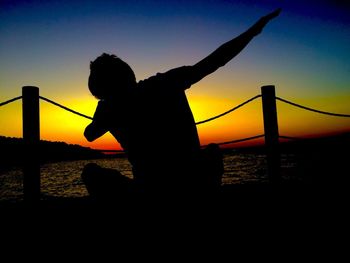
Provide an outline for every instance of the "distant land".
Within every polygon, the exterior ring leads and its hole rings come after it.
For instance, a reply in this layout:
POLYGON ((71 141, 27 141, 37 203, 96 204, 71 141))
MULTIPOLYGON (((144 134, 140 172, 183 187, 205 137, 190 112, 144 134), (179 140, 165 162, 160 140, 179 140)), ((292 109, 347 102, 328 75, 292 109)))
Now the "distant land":
MULTIPOLYGON (((349 186, 350 178, 350 132, 317 138, 308 138, 297 140, 292 140, 280 143, 281 159, 285 154, 294 156, 296 164, 297 173, 304 177, 311 177, 313 181, 322 182, 326 184, 335 183, 349 186)), ((125 154, 105 154, 98 150, 93 149, 77 145, 68 144, 64 142, 54 142, 41 140, 38 149, 34 149, 38 152, 41 163, 75 160, 84 160, 117 157, 125 157, 125 154)), ((21 165, 25 159, 24 152, 24 143, 22 138, 13 138, 0 136, 0 168, 5 169, 21 165)), ((223 149, 223 154, 265 154, 266 150, 263 144, 259 146, 236 148, 227 148, 223 149)))
MULTIPOLYGON (((297 139, 297 138, 289 140, 280 140, 280 149, 281 153, 295 153, 309 153, 314 152, 333 155, 349 155, 350 153, 349 149, 350 145, 350 132, 344 132, 342 133, 334 134, 317 137, 309 137, 297 139)), ((228 148, 227 151, 235 150, 236 152, 245 153, 265 153, 266 150, 264 145, 263 145, 234 148, 228 148)), ((227 149, 223 149, 224 151, 227 149)))
MULTIPOLYGON (((41 163, 60 161, 74 160, 93 159, 103 158, 110 157, 110 155, 105 154, 100 151, 78 145, 68 144, 64 142, 53 142, 49 141, 41 140, 38 147, 39 148, 34 150, 39 154, 39 156, 41 163)), ((24 154, 24 143, 22 138, 16 138, 0 136, 0 168, 5 168, 22 164, 25 157, 24 154)))
MULTIPOLYGON (((291 140, 281 140, 279 147, 281 155, 281 160, 292 160, 291 163, 284 162, 284 169, 289 166, 289 170, 298 175, 298 178, 303 178, 303 182, 311 182, 312 185, 333 186, 350 187, 350 132, 346 132, 320 137, 315 137, 291 140)), ((235 154, 266 154, 266 149, 263 144, 259 146, 244 147, 233 149, 225 149, 224 152, 231 152, 235 154)))

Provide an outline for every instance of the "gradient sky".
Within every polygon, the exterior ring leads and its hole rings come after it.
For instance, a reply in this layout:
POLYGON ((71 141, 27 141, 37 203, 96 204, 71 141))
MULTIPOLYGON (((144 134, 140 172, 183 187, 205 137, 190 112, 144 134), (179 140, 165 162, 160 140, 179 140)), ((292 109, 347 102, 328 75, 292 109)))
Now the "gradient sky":
MULTIPOLYGON (((0 1, 0 102, 21 95, 21 86, 32 85, 40 87, 40 95, 56 101, 92 117, 97 102, 86 89, 89 72, 89 63, 103 52, 114 53, 129 63, 139 80, 175 67, 194 64, 213 51, 220 45, 243 32, 262 16, 279 7, 283 8, 281 15, 264 29, 263 33, 254 39, 241 54, 222 68, 193 86, 187 93, 195 118, 199 121, 220 113, 260 93, 260 86, 271 84, 276 86, 278 96, 312 107, 328 111, 350 114, 350 5, 345 1, 279 1, 275 0, 207 1, 172 0, 162 1, 73 1, 0 1)), ((41 101, 41 138, 46 140, 61 141, 97 148, 119 148, 119 144, 108 134, 93 143, 88 143, 83 136, 83 130, 90 121, 74 115, 41 101)), ((257 100, 235 112, 216 121, 198 126, 202 144, 224 141, 263 134, 261 102, 257 100)), ((287 136, 304 136, 350 131, 350 118, 329 117, 310 113, 278 102, 279 134, 287 136)), ((21 103, 18 101, 0 108, 0 136, 22 137, 21 114, 21 103)))

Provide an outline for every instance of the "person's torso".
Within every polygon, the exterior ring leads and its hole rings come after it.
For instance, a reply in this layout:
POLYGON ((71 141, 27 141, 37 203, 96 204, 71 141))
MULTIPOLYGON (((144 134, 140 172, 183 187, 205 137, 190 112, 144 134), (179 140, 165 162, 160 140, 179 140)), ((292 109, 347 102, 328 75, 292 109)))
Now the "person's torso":
POLYGON ((147 180, 156 180, 161 181, 165 180, 180 181, 189 177, 197 164, 200 148, 198 135, 194 119, 184 91, 178 90, 167 90, 163 87, 164 91, 159 93, 159 89, 145 88, 142 81, 128 98, 121 103, 112 106, 113 111, 108 118, 112 119, 110 131, 118 141, 126 152, 131 163, 134 169, 134 176, 147 177, 147 180))

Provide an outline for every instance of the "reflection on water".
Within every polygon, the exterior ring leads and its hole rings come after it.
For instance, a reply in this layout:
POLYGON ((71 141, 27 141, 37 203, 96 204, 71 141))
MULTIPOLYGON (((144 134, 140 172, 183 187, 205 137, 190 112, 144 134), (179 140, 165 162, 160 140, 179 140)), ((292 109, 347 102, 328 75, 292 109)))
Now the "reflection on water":
POLYGON ((265 155, 247 154, 232 154, 224 156, 224 167, 225 171, 222 182, 224 184, 231 184, 244 183, 258 181, 262 182, 267 180, 266 167, 266 159, 265 155))
MULTIPOLYGON (((86 164, 93 162, 105 168, 110 168, 117 169, 124 175, 128 177, 132 177, 131 167, 126 158, 120 158, 116 159, 106 159, 88 160, 68 161, 45 164, 40 167, 41 181, 41 193, 45 195, 65 197, 79 197, 89 195, 84 184, 81 179, 81 174, 83 169, 86 164)), ((0 169, 0 200, 17 200, 23 198, 23 176, 21 168, 13 168, 13 169, 2 171, 0 169)))
POLYGON ((129 162, 125 159, 119 158, 121 159, 110 159, 88 160, 76 161, 62 162, 50 164, 43 165, 41 168, 41 192, 46 195, 55 196, 76 197, 89 195, 88 194, 84 184, 81 179, 81 174, 83 169, 85 165, 92 162, 96 163, 102 167, 107 168, 111 168, 119 170, 124 176, 132 177, 131 168, 129 162))
MULTIPOLYGON (((86 160, 60 162, 41 165, 41 191, 44 195, 66 197, 80 197, 88 195, 86 188, 81 179, 81 174, 84 167, 88 163, 93 162, 105 168, 111 168, 119 170, 125 176, 132 178, 131 166, 125 157, 116 159, 112 158, 110 159, 86 160)), ((224 162, 225 172, 222 180, 223 184, 239 184, 253 182, 263 182, 267 180, 266 169, 266 159, 265 155, 249 154, 237 154, 233 153, 224 155, 224 162)), ((20 168, 13 168, 13 169, 2 171, 0 169, 0 200, 19 200, 23 198, 23 175, 20 168)), ((282 164, 287 167, 295 165, 289 156, 282 156, 282 164)))

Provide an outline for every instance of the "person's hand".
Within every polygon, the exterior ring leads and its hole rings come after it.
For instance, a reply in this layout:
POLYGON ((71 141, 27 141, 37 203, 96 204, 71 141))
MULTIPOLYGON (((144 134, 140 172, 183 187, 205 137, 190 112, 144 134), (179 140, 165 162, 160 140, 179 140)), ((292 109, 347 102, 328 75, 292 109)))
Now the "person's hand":
POLYGON ((279 15, 281 11, 281 8, 279 8, 277 9, 271 13, 267 15, 260 18, 251 28, 252 32, 256 35, 260 34, 261 33, 263 29, 269 21, 273 19, 279 15))

